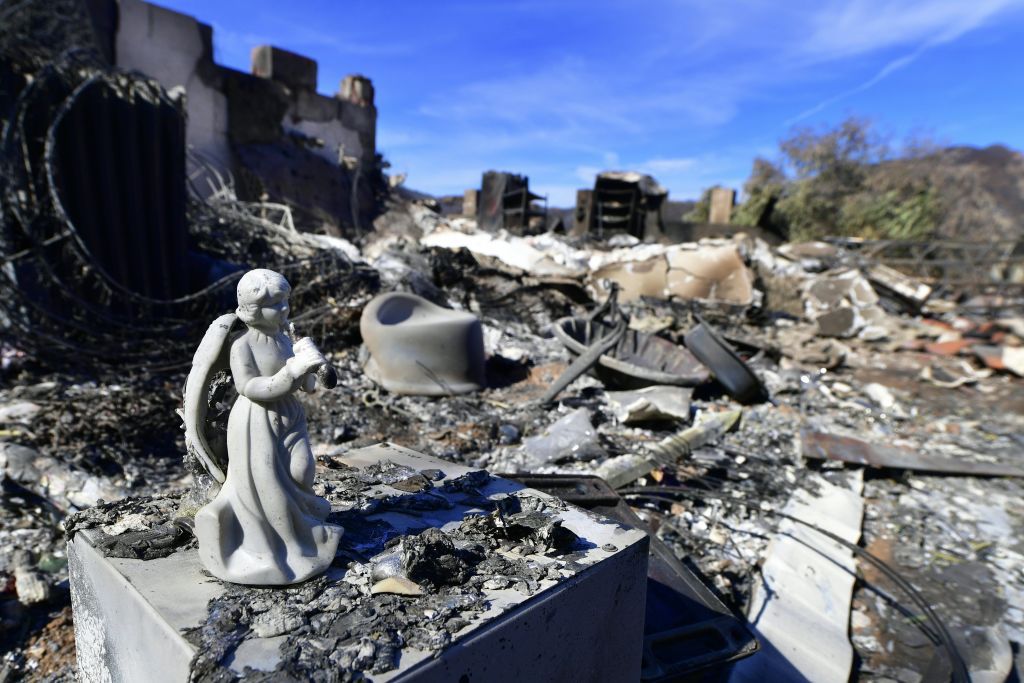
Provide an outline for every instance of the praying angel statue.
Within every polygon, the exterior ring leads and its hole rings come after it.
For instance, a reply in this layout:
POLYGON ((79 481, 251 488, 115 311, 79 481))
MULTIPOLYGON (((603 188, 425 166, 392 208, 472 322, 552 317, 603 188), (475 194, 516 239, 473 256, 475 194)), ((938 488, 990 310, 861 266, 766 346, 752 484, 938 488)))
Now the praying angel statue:
POLYGON ((324 380, 329 363, 308 337, 293 343, 288 319, 290 286, 282 275, 264 268, 248 271, 237 284, 237 311, 213 321, 196 353, 185 390, 184 413, 187 445, 220 487, 214 498, 197 512, 194 522, 201 562, 211 574, 227 582, 250 585, 286 585, 298 583, 324 572, 334 559, 343 528, 325 522, 331 505, 313 492, 315 464, 310 445, 304 410, 295 395, 296 390, 313 391, 319 375, 321 382, 333 387, 334 374, 324 380), (227 426, 227 462, 226 475, 216 456, 206 424, 211 380, 218 371, 229 368, 238 397, 230 410, 227 426))

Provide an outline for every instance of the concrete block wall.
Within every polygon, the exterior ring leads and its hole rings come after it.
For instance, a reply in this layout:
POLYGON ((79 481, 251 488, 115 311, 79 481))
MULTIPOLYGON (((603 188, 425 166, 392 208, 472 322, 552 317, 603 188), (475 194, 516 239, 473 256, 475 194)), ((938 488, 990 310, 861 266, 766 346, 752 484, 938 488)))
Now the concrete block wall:
POLYGON ((222 90, 221 77, 213 61, 212 28, 190 17, 140 0, 118 0, 118 23, 114 41, 116 65, 122 68, 139 71, 157 80, 168 90, 181 86, 185 88, 187 118, 186 134, 188 144, 222 168, 230 169, 232 159, 228 139, 228 101, 222 90))
MULTIPOLYGON (((167 91, 182 90, 186 104, 186 143, 219 171, 233 174, 238 198, 251 201, 263 197, 303 208, 297 223, 299 229, 320 230, 343 237, 350 230, 368 230, 379 209, 375 198, 382 181, 376 151, 376 113, 373 86, 368 78, 355 74, 345 77, 334 96, 316 92, 318 66, 315 60, 272 46, 253 46, 250 74, 214 63, 212 28, 193 17, 138 0, 85 0, 102 44, 110 46, 108 57, 116 67, 137 71, 157 80, 167 91)), ((200 191, 211 191, 201 181, 196 185, 200 191)))
MULTIPOLYGON (((192 17, 139 0, 117 0, 118 23, 114 40, 116 66, 139 71, 156 79, 168 90, 183 86, 187 99, 187 143, 222 168, 231 169, 233 160, 231 145, 233 137, 231 107, 248 106, 251 102, 232 101, 234 90, 225 83, 243 74, 213 62, 213 29, 192 17)), ((292 132, 323 144, 311 148, 317 155, 334 164, 340 164, 343 156, 366 163, 373 162, 375 155, 376 110, 373 103, 373 89, 369 79, 356 75, 345 77, 336 96, 325 96, 316 92, 317 65, 314 60, 273 46, 254 46, 252 57, 252 74, 285 86, 271 90, 284 106, 276 130, 266 131, 266 137, 286 137, 292 132)), ((251 137, 251 131, 243 131, 242 138, 251 137)))

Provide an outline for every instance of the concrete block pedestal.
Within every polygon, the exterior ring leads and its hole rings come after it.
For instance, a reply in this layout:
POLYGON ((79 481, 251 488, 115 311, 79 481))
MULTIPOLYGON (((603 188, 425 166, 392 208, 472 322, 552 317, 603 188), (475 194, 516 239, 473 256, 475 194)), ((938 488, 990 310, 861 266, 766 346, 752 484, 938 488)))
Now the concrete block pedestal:
MULTIPOLYGON (((562 525, 581 539, 570 559, 540 553, 523 559, 555 567, 560 580, 544 579, 532 596, 515 588, 481 589, 487 608, 467 616, 468 621, 445 647, 433 653, 405 645, 398 656, 398 667, 379 674, 367 674, 372 681, 622 681, 639 679, 643 639, 648 540, 645 534, 572 506, 556 512, 562 525)), ((81 681, 188 681, 197 649, 184 635, 209 621, 209 602, 226 594, 228 586, 204 572, 195 550, 183 550, 163 558, 143 561, 105 557, 90 541, 90 531, 78 532, 69 543, 71 587, 81 681)), ((336 459, 348 467, 365 468, 384 460, 419 471, 440 470, 445 477, 435 482, 437 495, 451 495, 442 485, 472 470, 386 443, 347 452, 336 459)), ((451 509, 416 512, 410 510, 367 513, 371 521, 384 521, 404 533, 415 533, 425 528, 454 529, 470 514, 486 514, 480 499, 453 496, 451 509)), ((291 633, 260 637, 250 630, 222 661, 240 675, 248 668, 273 672, 281 659, 280 649, 291 633)), ((557 503, 555 498, 494 477, 478 492, 490 501, 525 494, 557 503)), ((392 499, 401 492, 385 484, 374 485, 367 495, 392 499)), ((327 581, 345 581, 346 568, 334 566, 327 581)))

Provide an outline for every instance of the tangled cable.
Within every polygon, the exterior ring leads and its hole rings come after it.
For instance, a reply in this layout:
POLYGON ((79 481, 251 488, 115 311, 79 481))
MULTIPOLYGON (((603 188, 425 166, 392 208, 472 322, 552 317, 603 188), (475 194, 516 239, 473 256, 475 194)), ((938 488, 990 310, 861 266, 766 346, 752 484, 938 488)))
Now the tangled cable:
MULTIPOLYGON (((104 64, 79 4, 69 0, 0 3, 0 269, 0 321, 6 330, 5 338, 17 348, 56 367, 86 370, 101 376, 129 372, 155 372, 187 365, 196 342, 213 317, 233 308, 234 288, 243 271, 256 266, 276 269, 291 280, 296 308, 317 311, 320 318, 329 318, 332 307, 324 304, 376 285, 376 273, 349 260, 344 253, 308 235, 282 229, 227 191, 208 199, 196 192, 186 193, 184 171, 180 181, 186 231, 174 231, 174 238, 207 268, 190 291, 168 291, 158 296, 136 289, 112 271, 95 250, 126 237, 125 244, 116 244, 122 261, 140 258, 128 238, 98 220, 100 234, 84 234, 68 206, 67 181, 81 175, 82 168, 61 168, 60 142, 81 133, 76 128, 62 133, 60 127, 85 99, 101 97, 129 108, 137 103, 173 112, 178 106, 158 83, 140 74, 115 70, 104 64)), ((154 233, 146 212, 138 211, 119 223, 151 240, 154 233)), ((84 200, 102 203, 110 200, 98 195, 84 200)), ((172 263, 171 268, 188 269, 190 263, 172 263)), ((180 284, 187 278, 179 273, 172 273, 180 284)), ((304 330, 317 322, 307 318, 304 330)))

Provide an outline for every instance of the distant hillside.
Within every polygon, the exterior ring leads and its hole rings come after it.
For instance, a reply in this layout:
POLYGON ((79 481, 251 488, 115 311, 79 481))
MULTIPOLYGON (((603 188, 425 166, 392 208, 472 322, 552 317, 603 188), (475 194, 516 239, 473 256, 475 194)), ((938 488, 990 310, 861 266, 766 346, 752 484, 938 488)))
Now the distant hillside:
POLYGON ((690 212, 696 206, 696 201, 692 200, 674 200, 670 199, 666 200, 662 208, 662 219, 666 224, 670 223, 674 224, 683 222, 683 216, 690 212))
POLYGON ((942 210, 936 232, 939 237, 962 239, 1024 239, 1024 154, 1001 145, 995 145, 984 148, 961 146, 950 147, 914 158, 886 162, 877 170, 881 173, 909 173, 927 179, 929 184, 937 190, 942 210))

